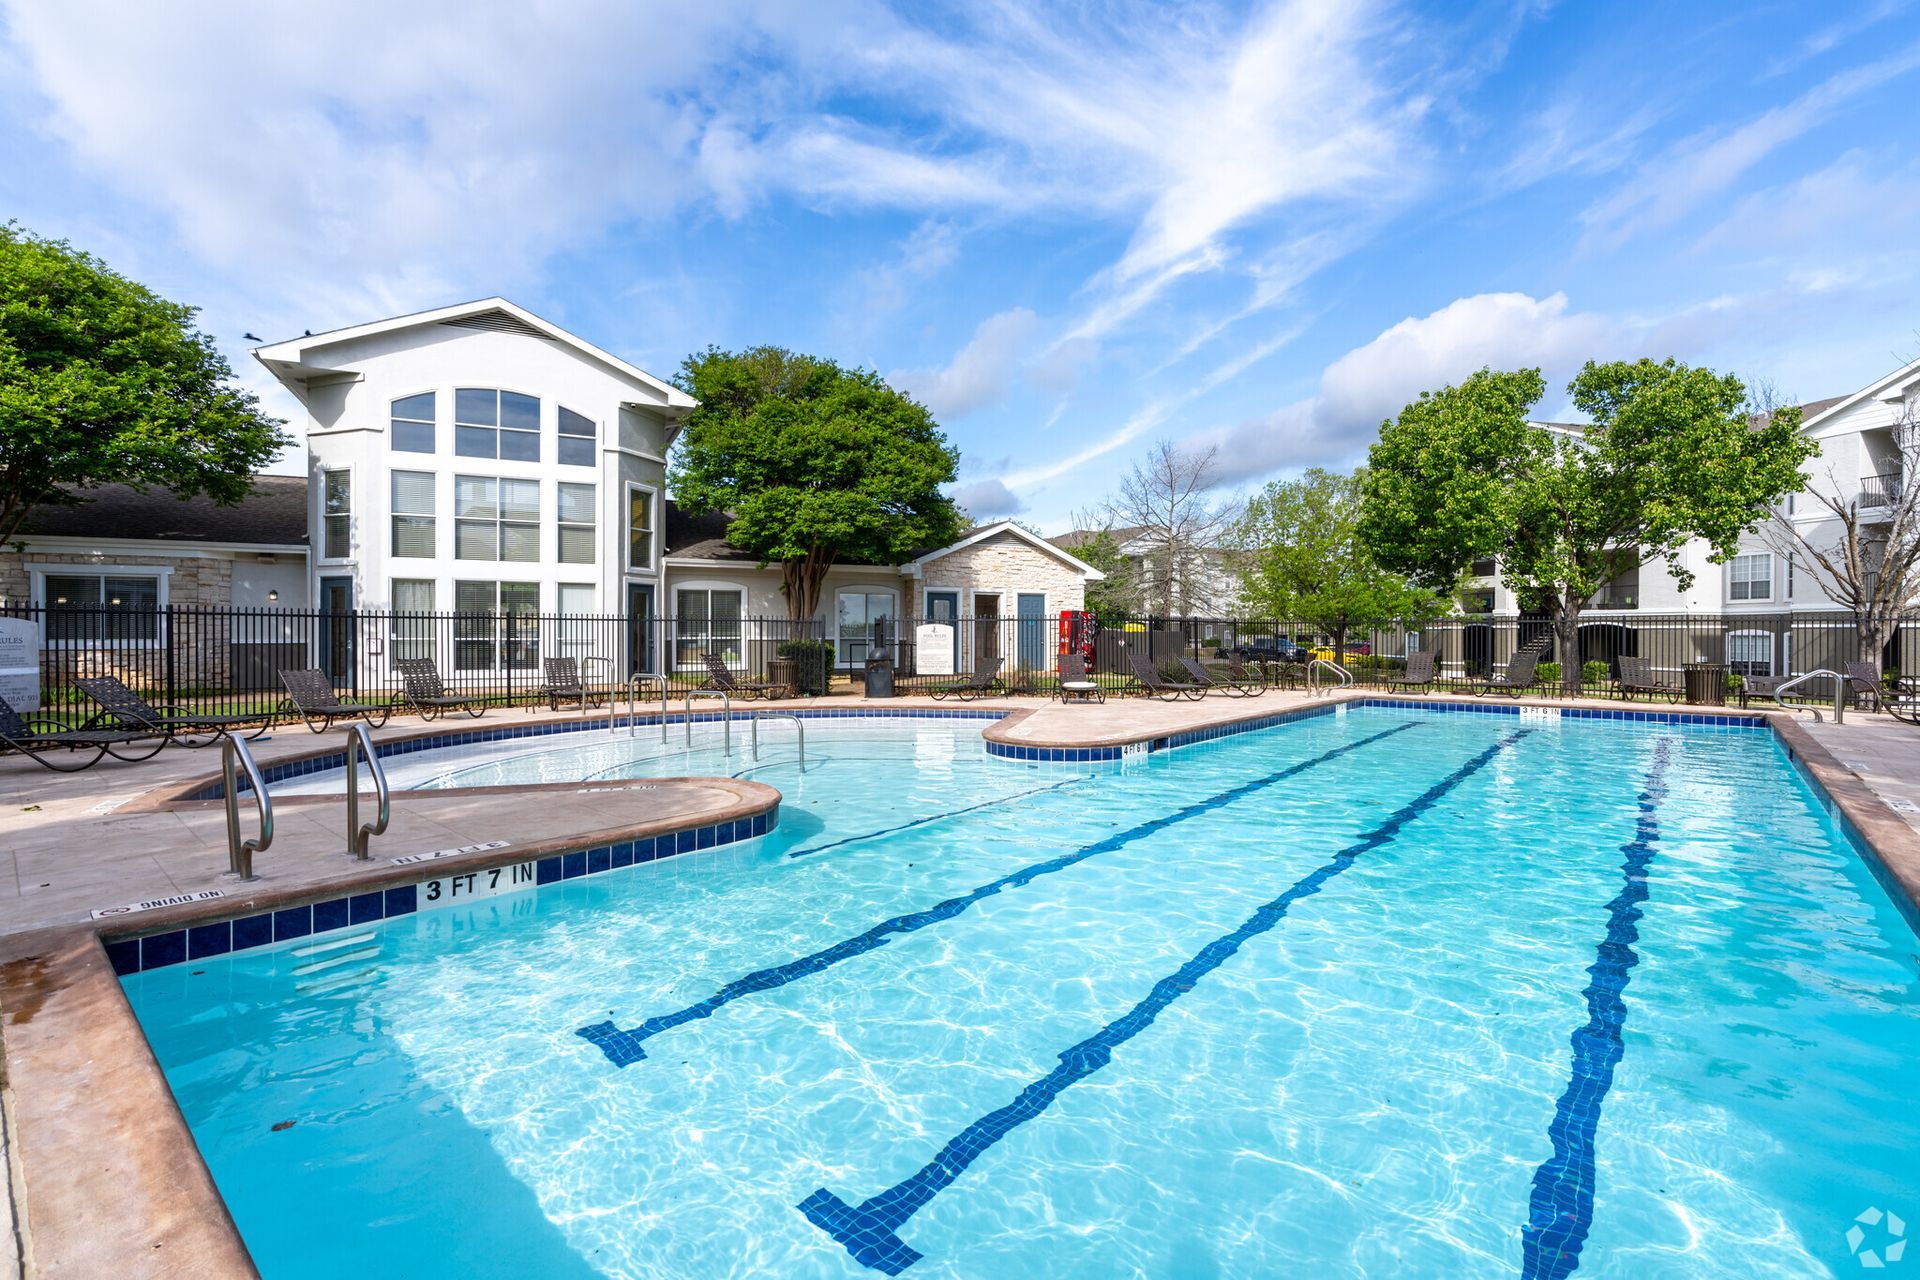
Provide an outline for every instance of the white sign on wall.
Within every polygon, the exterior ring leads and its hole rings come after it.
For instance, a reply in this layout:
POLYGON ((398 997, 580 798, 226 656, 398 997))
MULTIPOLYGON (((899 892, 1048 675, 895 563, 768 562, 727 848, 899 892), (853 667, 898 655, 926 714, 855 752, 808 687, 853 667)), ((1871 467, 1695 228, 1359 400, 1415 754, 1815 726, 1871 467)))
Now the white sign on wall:
POLYGON ((931 623, 918 626, 916 630, 915 667, 918 675, 954 675, 955 629, 952 625, 931 623))
POLYGON ((0 618, 0 696, 18 712, 25 713, 38 710, 40 705, 39 628, 34 622, 15 618, 0 618))

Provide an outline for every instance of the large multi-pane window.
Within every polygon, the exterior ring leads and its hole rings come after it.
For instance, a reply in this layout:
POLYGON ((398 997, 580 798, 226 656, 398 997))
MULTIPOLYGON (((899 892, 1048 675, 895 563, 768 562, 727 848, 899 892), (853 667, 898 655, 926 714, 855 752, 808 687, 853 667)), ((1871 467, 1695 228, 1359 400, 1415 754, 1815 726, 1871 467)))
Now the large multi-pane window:
POLYGON ((484 581, 456 581, 455 586, 454 655, 456 669, 465 671, 488 670, 503 666, 526 670, 539 664, 539 584, 484 581))
POLYGON ((627 520, 628 568, 648 571, 653 568, 654 508, 654 495, 652 491, 636 487, 629 487, 627 520))
POLYGON ((437 659, 434 632, 435 583, 431 580, 394 579, 392 583, 391 641, 392 657, 396 662, 402 659, 437 659))
POLYGON ((565 465, 592 466, 596 461, 597 426, 593 420, 562 406, 558 411, 558 463, 565 465))
POLYGON ((323 481, 323 557, 329 559, 345 559, 351 556, 352 488, 351 473, 345 469, 325 471, 323 481))
POLYGON ((540 402, 537 398, 519 393, 486 389, 460 388, 455 390, 455 451, 458 456, 534 462, 539 461, 539 428, 540 402))
POLYGON ((1768 677, 1773 675, 1773 657, 1774 635, 1767 632, 1734 632, 1727 635, 1728 672, 1748 677, 1768 677))
POLYGON ((557 535, 558 558, 561 563, 590 564, 595 562, 595 512, 596 486, 592 484, 561 482, 558 486, 557 520, 558 524, 557 535))
POLYGON ((594 619, 596 588, 590 584, 561 584, 558 588, 557 604, 560 617, 557 629, 561 655, 582 659, 594 653, 597 624, 594 619))
POLYGON ((539 558, 539 486, 538 481, 481 477, 455 476, 455 559, 494 560, 513 562, 537 562, 539 558))
POLYGON ((836 596, 836 633, 839 647, 838 660, 841 666, 860 665, 873 653, 876 645, 885 646, 891 642, 896 599, 892 593, 842 589, 836 596))
POLYGON ((436 530, 435 507, 435 475, 430 472, 396 471, 391 473, 392 495, 392 555, 401 558, 432 558, 435 553, 436 530))
POLYGON ((92 644, 153 643, 159 639, 160 576, 156 575, 81 573, 48 574, 43 582, 48 642, 76 642, 92 644))
POLYGON ((738 590, 682 588, 676 591, 676 665, 697 670, 704 666, 704 653, 713 652, 730 664, 739 663, 741 646, 742 593, 738 590))
POLYGON ((1771 598, 1771 556, 1763 553, 1735 556, 1729 563, 1728 578, 1731 600, 1765 600, 1771 598))
POLYGON ((431 454, 435 452, 435 393, 427 392, 398 399, 392 402, 390 424, 390 446, 393 451, 415 452, 431 454))

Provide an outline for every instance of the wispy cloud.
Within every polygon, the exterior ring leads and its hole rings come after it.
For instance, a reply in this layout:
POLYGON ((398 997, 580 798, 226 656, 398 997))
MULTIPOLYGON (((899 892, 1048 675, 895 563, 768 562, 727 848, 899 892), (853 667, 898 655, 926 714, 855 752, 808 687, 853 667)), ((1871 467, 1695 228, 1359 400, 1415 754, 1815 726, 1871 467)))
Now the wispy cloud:
POLYGON ((948 364, 940 369, 902 370, 890 374, 888 380, 920 398, 941 418, 959 417, 1003 400, 1027 351, 1027 339, 1035 326, 1035 313, 1022 307, 990 317, 979 325, 973 335, 948 364))

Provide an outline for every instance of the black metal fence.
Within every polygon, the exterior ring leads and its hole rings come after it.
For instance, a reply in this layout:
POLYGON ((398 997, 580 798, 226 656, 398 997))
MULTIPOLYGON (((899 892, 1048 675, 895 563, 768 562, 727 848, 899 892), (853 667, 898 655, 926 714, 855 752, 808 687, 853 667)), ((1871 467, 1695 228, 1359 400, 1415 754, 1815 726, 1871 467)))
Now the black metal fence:
MULTIPOLYGON (((73 681, 87 675, 114 674, 152 701, 211 714, 274 714, 281 704, 280 669, 318 667, 354 701, 400 698, 399 658, 430 658, 449 687, 504 705, 538 702, 544 694, 546 658, 573 658, 593 685, 623 686, 634 671, 662 675, 675 691, 708 683, 710 653, 743 681, 790 686, 805 694, 859 693, 869 658, 889 661, 897 693, 941 693, 984 665, 996 671, 999 691, 1045 695, 1054 691, 1064 634, 1058 616, 904 619, 848 628, 783 618, 316 611, 10 607, 0 615, 34 623, 39 638, 38 698, 44 713, 75 717, 91 708, 73 681)), ((1547 644, 1550 661, 1577 661, 1592 692, 1609 693, 1622 657, 1644 657, 1669 676, 1689 663, 1720 663, 1734 676, 1777 676, 1859 661, 1859 640, 1849 619, 1832 614, 1646 615, 1620 613, 1588 617, 1573 656, 1553 653, 1550 625, 1542 618, 1456 617, 1349 632, 1342 663, 1361 685, 1379 685, 1403 669, 1409 652, 1428 650, 1440 657, 1440 686, 1464 688, 1500 670, 1524 644, 1547 644)), ((1184 656, 1207 664, 1235 651, 1259 661, 1276 681, 1301 678, 1299 657, 1334 657, 1331 635, 1310 624, 1271 619, 1149 618, 1064 637, 1088 655, 1094 678, 1116 691, 1132 684, 1128 649, 1143 649, 1157 666, 1184 656)), ((1881 656, 1882 668, 1920 673, 1920 614, 1905 622, 1881 656)), ((15 700, 34 685, 31 672, 0 675, 15 700)))

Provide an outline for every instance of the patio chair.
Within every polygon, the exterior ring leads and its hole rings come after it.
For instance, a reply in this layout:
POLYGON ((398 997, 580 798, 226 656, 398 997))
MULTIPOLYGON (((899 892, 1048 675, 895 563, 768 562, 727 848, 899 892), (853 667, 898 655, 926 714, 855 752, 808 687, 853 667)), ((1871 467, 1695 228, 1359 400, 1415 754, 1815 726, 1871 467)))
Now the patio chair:
POLYGON ((1136 683, 1144 693, 1170 702, 1183 698, 1198 700, 1205 696, 1206 686, 1170 680, 1161 674, 1142 649, 1128 646, 1126 650, 1136 683))
POLYGON ((75 772, 88 768, 110 752, 120 759, 135 761, 148 758, 166 746, 167 733, 155 730, 67 729, 51 717, 24 718, 10 705, 0 698, 0 754, 16 752, 55 772, 75 772))
POLYGON ((402 676, 404 701, 408 707, 429 721, 444 712, 463 710, 472 717, 478 718, 485 710, 484 704, 480 697, 448 693, 432 658, 397 659, 396 666, 402 676))
POLYGON ((334 692, 330 677, 319 668, 300 670, 280 670, 278 676, 296 712, 314 734, 325 732, 337 720, 363 718, 372 729, 385 725, 391 713, 390 706, 383 704, 343 704, 334 692))
POLYGON ((584 711, 601 705, 608 697, 601 691, 590 688, 583 682, 578 659, 571 657, 543 659, 544 685, 541 693, 549 702, 550 709, 557 712, 562 701, 573 701, 584 711))
POLYGON ((201 715, 176 706, 156 707, 138 695, 115 676, 77 677, 73 683, 102 710, 83 724, 81 730, 155 731, 165 735, 168 741, 180 741, 191 747, 205 746, 243 727, 247 738, 257 738, 269 729, 272 721, 268 715, 201 715))
POLYGON ((989 695, 1000 682, 998 675, 1005 659, 995 657, 990 660, 983 654, 976 661, 975 670, 968 679, 930 687, 927 691, 936 701, 951 695, 962 702, 989 695))
POLYGON ((1080 653, 1061 654, 1058 660, 1057 695, 1063 703, 1070 698, 1077 698, 1083 701, 1104 702, 1106 693, 1099 683, 1091 678, 1086 670, 1084 658, 1080 653))
POLYGON ((1498 691, 1517 698, 1533 686, 1536 678, 1536 668, 1544 650, 1540 648, 1527 645, 1514 653, 1503 675, 1490 675, 1474 690, 1475 696, 1483 696, 1490 692, 1498 691))
POLYGON ((1666 697, 1670 703, 1678 703, 1685 690, 1673 682, 1661 679, 1654 670, 1652 658, 1624 656, 1617 659, 1619 671, 1619 690, 1623 699, 1638 693, 1666 697))
POLYGON ((719 655, 711 652, 704 652, 703 657, 709 672, 709 679, 701 688, 721 690, 731 695, 749 698, 775 698, 784 690, 784 685, 747 679, 731 671, 719 655))
POLYGON ((1398 690, 1415 691, 1424 695, 1434 687, 1438 673, 1437 654, 1430 650, 1414 651, 1407 656, 1405 672, 1398 676, 1389 676, 1384 682, 1390 692, 1398 690))
POLYGON ((1853 696, 1855 706, 1865 710, 1883 710, 1888 701, 1880 674, 1873 663, 1856 661, 1846 665, 1845 684, 1853 696))
POLYGON ((1266 691, 1270 684, 1264 672, 1251 668, 1240 658, 1229 653, 1225 658, 1228 672, 1232 679, 1253 696, 1258 696, 1266 691))
POLYGON ((1253 696, 1264 691, 1264 683, 1252 683, 1244 682, 1227 673, 1211 670, 1192 658, 1181 656, 1178 660, 1193 682, 1202 685, 1204 690, 1217 690, 1226 696, 1242 697, 1253 696))

